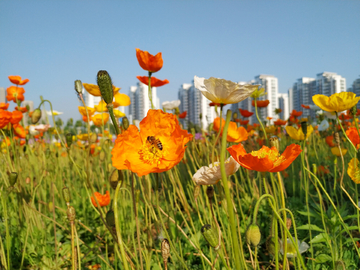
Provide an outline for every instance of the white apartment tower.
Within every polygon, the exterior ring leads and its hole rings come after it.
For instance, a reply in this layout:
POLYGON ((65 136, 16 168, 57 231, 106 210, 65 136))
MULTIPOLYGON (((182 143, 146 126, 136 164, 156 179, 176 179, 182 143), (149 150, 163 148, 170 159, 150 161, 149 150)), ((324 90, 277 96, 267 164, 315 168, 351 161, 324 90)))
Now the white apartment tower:
MULTIPOLYGON (((134 120, 140 120, 140 121, 146 116, 149 109, 151 109, 151 104, 148 93, 148 85, 146 85, 138 81, 137 86, 131 86, 129 96, 130 96, 131 104, 129 107, 129 120, 131 124, 134 120)), ((157 96, 157 91, 156 87, 152 87, 152 99, 155 109, 160 109, 160 101, 158 97, 157 96)))
MULTIPOLYGON (((358 98, 360 95, 360 78, 359 78, 357 79, 353 82, 351 89, 350 87, 349 90, 349 91, 355 93, 358 98)), ((357 108, 360 108, 360 102, 357 103, 357 108)))
POLYGON ((4 87, 0 87, 0 103, 5 103, 6 101, 6 91, 4 87))
POLYGON ((336 93, 345 92, 346 90, 346 79, 336 73, 330 72, 325 72, 317 74, 316 79, 316 86, 318 94, 329 96, 336 93))
POLYGON ((180 113, 187 111, 187 114, 185 118, 183 119, 179 119, 180 123, 182 124, 184 129, 186 129, 188 128, 188 124, 190 120, 189 107, 189 91, 192 85, 184 83, 181 86, 179 89, 178 94, 178 98, 181 102, 180 106, 179 107, 180 113))
POLYGON ((279 118, 283 120, 287 120, 288 119, 290 115, 289 106, 289 97, 288 93, 279 93, 278 95, 279 109, 283 110, 282 111, 279 115, 279 118))
MULTIPOLYGON (((83 92, 82 90, 84 101, 86 106, 94 108, 95 105, 98 105, 101 100, 101 96, 94 96, 90 94, 83 88, 83 92)), ((81 106, 83 106, 82 104, 81 102, 81 106)))
POLYGON ((306 77, 302 77, 295 82, 292 89, 293 89, 293 95, 292 100, 293 106, 293 110, 299 111, 303 111, 302 117, 307 117, 311 115, 311 110, 302 108, 301 106, 302 104, 306 105, 310 105, 313 104, 312 97, 315 94, 316 90, 316 80, 313 78, 306 77))

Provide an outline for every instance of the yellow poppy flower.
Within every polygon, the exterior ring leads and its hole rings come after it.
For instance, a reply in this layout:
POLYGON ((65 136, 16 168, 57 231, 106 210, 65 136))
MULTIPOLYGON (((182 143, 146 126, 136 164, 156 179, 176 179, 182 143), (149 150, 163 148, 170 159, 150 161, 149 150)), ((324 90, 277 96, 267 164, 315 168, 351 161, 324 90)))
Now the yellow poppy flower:
MULTIPOLYGON (((297 129, 291 126, 286 126, 285 128, 287 132, 287 133, 292 139, 299 140, 304 140, 304 134, 301 127, 297 129)), ((307 132, 306 139, 308 138, 313 131, 313 127, 310 125, 308 125, 307 128, 307 132)))
POLYGON ((127 95, 122 93, 118 93, 114 95, 115 102, 114 100, 113 104, 114 108, 116 108, 120 106, 129 106, 131 104, 130 97, 127 95))
POLYGON ((343 157, 347 152, 347 149, 343 148, 341 149, 341 153, 340 152, 338 147, 335 147, 331 148, 331 150, 332 154, 337 156, 341 156, 341 155, 342 152, 343 157))
POLYGON ((354 158, 348 163, 348 167, 347 172, 351 179, 357 184, 359 184, 360 182, 360 177, 359 160, 357 158, 354 158))
MULTIPOLYGON (((81 115, 83 116, 87 116, 85 107, 81 106, 78 106, 78 109, 81 115)), ((95 112, 96 111, 95 108, 90 107, 86 107, 88 112, 89 116, 92 116, 95 112)))
POLYGON ((350 109, 357 104, 360 99, 360 97, 356 97, 356 94, 351 92, 339 92, 341 93, 336 93, 330 96, 330 97, 323 95, 316 95, 312 98, 315 104, 323 110, 325 111, 332 112, 338 112, 350 109))
POLYGON ((97 112, 106 112, 108 111, 106 102, 103 100, 101 100, 98 105, 95 105, 94 107, 97 112))
MULTIPOLYGON (((83 141, 87 141, 89 136, 88 135, 87 133, 83 133, 85 134, 81 134, 77 135, 77 139, 83 141)), ((90 137, 92 134, 93 133, 90 133, 90 137)))
POLYGON ((91 119, 93 121, 94 125, 98 126, 102 126, 103 124, 105 125, 109 119, 109 114, 105 113, 101 113, 103 114, 98 114, 94 115, 91 119))
POLYGON ((276 130, 276 127, 274 126, 267 126, 269 127, 265 127, 265 130, 267 134, 274 134, 276 130))
POLYGON ((300 121, 301 122, 307 122, 308 120, 308 118, 304 117, 305 118, 301 118, 300 121))
POLYGON ((125 116, 126 114, 118 110, 115 110, 113 111, 116 118, 120 118, 125 116))
MULTIPOLYGON (((92 95, 95 96, 101 96, 101 94, 100 90, 98 86, 94 84, 91 84, 83 83, 83 85, 86 91, 92 95)), ((122 88, 115 87, 113 84, 113 93, 114 95, 119 92, 119 90, 122 88)))

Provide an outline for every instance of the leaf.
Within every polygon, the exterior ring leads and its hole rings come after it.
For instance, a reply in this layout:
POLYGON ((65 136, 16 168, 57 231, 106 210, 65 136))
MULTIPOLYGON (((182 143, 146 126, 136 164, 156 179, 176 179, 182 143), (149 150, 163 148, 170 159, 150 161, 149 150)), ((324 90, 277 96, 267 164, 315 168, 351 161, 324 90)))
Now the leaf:
POLYGON ((316 215, 310 212, 310 213, 302 211, 297 211, 298 213, 305 216, 316 217, 316 215))
POLYGON ((313 231, 326 232, 323 229, 318 227, 318 226, 311 224, 312 225, 308 224, 307 224, 297 227, 297 230, 309 230, 311 229, 313 231))
POLYGON ((326 242, 329 238, 329 236, 325 233, 321 233, 319 234, 312 239, 309 243, 317 243, 326 242))
POLYGON ((332 259, 332 257, 326 254, 321 254, 317 256, 316 257, 315 262, 318 263, 324 263, 328 261, 331 261, 332 259))

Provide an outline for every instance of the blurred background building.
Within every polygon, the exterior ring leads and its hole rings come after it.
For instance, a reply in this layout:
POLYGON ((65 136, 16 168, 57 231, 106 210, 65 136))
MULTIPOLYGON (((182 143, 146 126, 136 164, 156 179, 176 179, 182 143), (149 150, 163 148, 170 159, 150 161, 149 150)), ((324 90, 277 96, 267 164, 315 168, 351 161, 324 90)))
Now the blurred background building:
POLYGON ((6 91, 4 87, 0 87, 0 103, 3 102, 5 103, 6 99, 6 91))

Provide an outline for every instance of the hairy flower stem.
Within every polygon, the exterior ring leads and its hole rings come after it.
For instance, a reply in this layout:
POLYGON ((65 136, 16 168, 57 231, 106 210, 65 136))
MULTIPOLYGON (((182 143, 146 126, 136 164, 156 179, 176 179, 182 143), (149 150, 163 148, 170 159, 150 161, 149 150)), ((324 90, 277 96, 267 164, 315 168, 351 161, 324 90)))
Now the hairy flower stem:
POLYGON ((222 117, 223 109, 223 105, 221 105, 220 112, 220 124, 218 133, 215 139, 214 144, 212 150, 211 156, 212 160, 212 161, 213 166, 215 161, 215 156, 214 156, 216 145, 220 136, 222 127, 222 117))
POLYGON ((238 237, 236 229, 234 213, 233 205, 229 188, 228 183, 225 167, 225 158, 227 138, 227 133, 229 124, 232 114, 231 110, 227 110, 226 120, 223 132, 221 149, 220 156, 220 164, 222 180, 226 198, 229 218, 230 225, 233 245, 233 258, 235 261, 236 269, 247 269, 247 267, 243 257, 242 247, 241 246, 241 250, 240 250, 238 237))
POLYGON ((151 105, 151 109, 155 109, 154 104, 153 106, 152 95, 151 79, 152 72, 149 71, 148 76, 148 94, 151 105))
POLYGON ((116 135, 119 135, 120 134, 120 130, 115 117, 113 110, 113 104, 109 104, 107 105, 108 111, 112 120, 112 122, 116 132, 116 135))
POLYGON ((141 249, 140 236, 140 229, 139 225, 138 216, 136 205, 136 200, 134 192, 134 176, 132 172, 131 173, 131 191, 133 202, 133 208, 135 215, 135 219, 137 235, 138 246, 139 252, 141 269, 145 269, 143 267, 143 262, 141 249))
POLYGON ((350 140, 346 134, 345 130, 344 130, 340 120, 338 116, 338 114, 339 113, 335 112, 338 123, 341 128, 342 131, 344 135, 348 141, 352 146, 353 147, 355 152, 357 152, 356 146, 354 146, 354 145, 351 140, 350 140))
MULTIPOLYGON (((284 193, 285 192, 281 178, 280 174, 281 173, 277 172, 277 176, 278 176, 280 192, 281 200, 281 208, 286 209, 284 193)), ((287 240, 286 233, 284 230, 283 239, 283 250, 285 255, 283 261, 283 266, 286 270, 287 268, 287 261, 286 263, 287 258, 286 253, 287 255, 287 240)), ((283 215, 283 220, 286 225, 287 219, 286 212, 284 212, 283 215)))
POLYGON ((256 116, 259 123, 260 124, 264 134, 266 141, 266 142, 269 147, 269 143, 266 131, 261 120, 260 119, 258 113, 257 104, 257 100, 258 99, 254 98, 255 110, 256 116))

